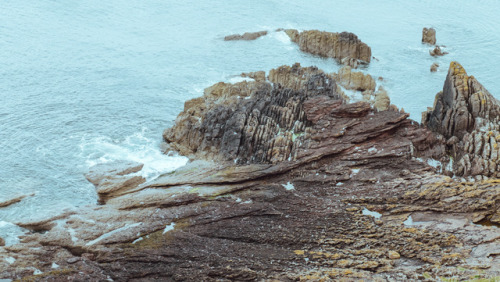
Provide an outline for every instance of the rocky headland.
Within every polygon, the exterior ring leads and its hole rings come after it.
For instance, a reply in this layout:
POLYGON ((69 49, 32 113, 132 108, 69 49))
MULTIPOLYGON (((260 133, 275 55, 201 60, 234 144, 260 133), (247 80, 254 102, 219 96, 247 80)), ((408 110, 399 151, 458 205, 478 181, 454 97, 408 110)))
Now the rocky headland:
MULTIPOLYGON (((442 91, 437 94, 434 107, 423 114, 423 126, 409 119, 407 114, 391 105, 387 92, 364 74, 357 74, 347 67, 337 74, 329 74, 315 67, 281 66, 266 73, 262 71, 242 74, 255 80, 232 84, 221 82, 205 89, 203 96, 186 102, 174 125, 163 133, 166 148, 189 157, 192 161, 185 166, 149 182, 137 177, 143 165, 123 162, 95 167, 86 176, 96 186, 102 205, 66 211, 55 217, 35 222, 17 223, 28 231, 17 244, 0 247, 0 278, 45 281, 78 280, 138 281, 177 280, 213 281, 274 280, 282 281, 359 279, 381 281, 463 279, 500 276, 500 218, 500 180, 496 179, 497 146, 499 103, 457 63, 452 63, 442 91), (382 98, 372 101, 350 101, 341 88, 348 87, 382 98), (432 166, 437 160, 442 163, 441 168, 432 166), (461 176, 480 176, 475 179, 461 176)), ((327 38, 325 34, 291 33, 299 43, 305 38, 327 38)), ((358 39, 337 34, 347 46, 358 39)), ((359 46, 358 58, 368 51, 359 46)))

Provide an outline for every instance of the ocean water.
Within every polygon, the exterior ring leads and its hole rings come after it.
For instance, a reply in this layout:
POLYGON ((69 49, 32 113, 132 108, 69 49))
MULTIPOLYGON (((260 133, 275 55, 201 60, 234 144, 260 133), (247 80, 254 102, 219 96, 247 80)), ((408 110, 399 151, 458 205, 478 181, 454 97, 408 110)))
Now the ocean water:
POLYGON ((11 244, 22 230, 12 223, 41 219, 68 209, 96 204, 95 188, 82 175, 92 164, 120 159, 136 160, 146 163, 144 174, 150 178, 183 165, 187 160, 180 156, 167 156, 160 153, 161 131, 172 125, 186 100, 202 95, 203 89, 218 81, 229 81, 242 72, 271 69, 284 64, 299 62, 304 66, 315 65, 329 72, 338 71, 339 65, 333 60, 302 53, 283 32, 273 32, 278 28, 315 29, 338 32, 351 31, 371 47, 376 59, 363 71, 384 79, 381 83, 388 91, 393 103, 411 113, 411 118, 420 121, 422 111, 433 104, 434 96, 442 87, 450 60, 457 60, 495 96, 500 98, 500 63, 499 2, 494 0, 466 1, 437 1, 427 0, 399 2, 386 0, 374 1, 287 1, 281 0, 231 1, 168 1, 152 0, 136 1, 114 0, 105 1, 3 0, 0 14, 0 199, 22 194, 35 193, 20 203, 0 209, 0 235, 11 244), (420 44, 422 27, 434 27, 437 31, 437 41, 451 54, 433 59, 428 53, 430 47, 420 44), (269 29, 270 34, 254 41, 224 42, 224 35, 269 29), (430 73, 429 68, 434 61, 442 65, 437 73, 430 73))

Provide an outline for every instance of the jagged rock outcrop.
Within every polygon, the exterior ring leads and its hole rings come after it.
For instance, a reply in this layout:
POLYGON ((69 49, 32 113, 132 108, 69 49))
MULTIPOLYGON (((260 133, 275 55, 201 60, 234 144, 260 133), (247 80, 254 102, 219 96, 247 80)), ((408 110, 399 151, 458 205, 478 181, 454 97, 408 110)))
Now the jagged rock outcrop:
POLYGON ((429 51, 429 54, 434 57, 438 56, 442 56, 448 54, 448 52, 444 52, 442 51, 440 46, 436 46, 433 50, 429 51))
POLYGON ((433 28, 423 28, 422 33, 422 43, 427 43, 431 45, 435 45, 436 43, 436 30, 433 28))
POLYGON ((241 40, 254 40, 262 36, 267 35, 268 32, 266 31, 260 31, 258 32, 246 32, 243 34, 242 35, 238 34, 229 35, 224 37, 225 42, 226 41, 241 40))
POLYGON ((345 66, 340 68, 336 77, 338 83, 347 89, 357 90, 360 91, 364 91, 368 90, 375 91, 376 85, 375 81, 370 74, 366 74, 366 75, 361 72, 352 71, 352 68, 349 66, 345 66))
POLYGON ((22 224, 30 230, 18 244, 0 248, 0 278, 46 281, 71 280, 122 281, 147 280, 187 280, 202 281, 225 280, 382 280, 464 279, 477 274, 487 277, 500 275, 500 234, 491 228, 474 224, 483 220, 500 221, 498 184, 494 182, 464 183, 436 173, 436 169, 415 158, 439 158, 445 154, 446 140, 407 118, 408 114, 396 111, 376 111, 366 102, 348 103, 337 93, 334 80, 319 69, 294 66, 275 69, 269 80, 283 82, 245 82, 234 84, 219 83, 207 89, 204 96, 187 102, 173 129, 166 131, 171 147, 180 149, 199 159, 179 169, 109 199, 105 205, 84 207, 41 221, 22 224), (422 222, 407 223, 411 215, 422 222))
POLYGON ((458 62, 452 62, 442 91, 436 95, 434 107, 423 113, 422 120, 423 124, 432 130, 444 135, 448 140, 450 155, 454 158, 453 169, 454 173, 460 176, 489 176, 500 177, 497 167, 499 160, 499 149, 497 143, 500 139, 499 129, 500 103, 472 76, 468 76, 464 68, 458 62))
POLYGON ((265 82, 266 80, 266 75, 264 71, 256 71, 258 72, 254 72, 242 73, 241 75, 242 77, 246 77, 251 78, 259 82, 265 82))
POLYGON ((329 57, 337 59, 340 62, 346 58, 357 60, 364 63, 369 63, 371 60, 371 48, 360 40, 358 38, 355 34, 347 32, 337 33, 315 30, 308 30, 300 32, 293 29, 287 29, 285 31, 292 41, 298 44, 301 51, 325 57, 329 57))

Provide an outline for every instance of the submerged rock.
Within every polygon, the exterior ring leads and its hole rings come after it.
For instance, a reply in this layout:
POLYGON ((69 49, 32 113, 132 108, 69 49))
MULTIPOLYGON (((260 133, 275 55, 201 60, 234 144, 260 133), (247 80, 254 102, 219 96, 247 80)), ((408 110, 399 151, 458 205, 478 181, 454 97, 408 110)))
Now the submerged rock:
POLYGON ((262 36, 267 35, 268 32, 266 31, 260 31, 258 32, 246 32, 243 34, 242 35, 238 34, 229 35, 224 37, 225 42, 226 41, 241 40, 254 40, 262 36))
POLYGON ((300 32, 293 29, 287 29, 285 31, 292 41, 298 44, 301 51, 324 57, 330 57, 341 61, 346 58, 350 58, 350 60, 358 60, 365 63, 369 63, 371 60, 371 48, 360 40, 358 38, 355 34, 347 32, 337 33, 315 30, 308 30, 300 32))
POLYGON ((435 45, 436 43, 436 30, 433 28, 423 28, 422 33, 422 43, 426 43, 431 45, 435 45))
POLYGON ((25 198, 29 196, 34 196, 34 193, 30 194, 25 194, 17 196, 14 197, 9 199, 3 200, 0 201, 0 208, 9 206, 11 205, 19 202, 25 198))
POLYGON ((500 109, 500 103, 472 76, 467 75, 465 70, 458 62, 452 62, 442 91, 436 95, 434 107, 423 113, 422 120, 423 124, 432 130, 445 136, 449 141, 449 151, 454 160, 453 171, 457 176, 488 176, 500 177, 499 169, 496 164, 499 160, 499 149, 497 143, 500 139, 499 125, 500 109))

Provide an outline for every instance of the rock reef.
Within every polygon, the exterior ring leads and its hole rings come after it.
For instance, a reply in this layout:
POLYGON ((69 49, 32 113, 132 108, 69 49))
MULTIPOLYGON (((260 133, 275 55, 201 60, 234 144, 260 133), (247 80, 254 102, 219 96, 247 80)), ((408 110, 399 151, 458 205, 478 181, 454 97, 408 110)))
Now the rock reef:
POLYGON ((432 130, 443 135, 448 141, 448 152, 452 159, 453 173, 459 176, 500 177, 500 169, 497 165, 499 161, 499 149, 497 143, 500 139, 499 127, 500 103, 478 82, 474 76, 469 76, 461 65, 456 62, 451 62, 443 90, 436 95, 434 107, 423 113, 422 120, 423 124, 432 130))
MULTIPOLYGON (((18 244, 0 248, 0 278, 47 281, 62 280, 116 280, 120 281, 187 280, 217 281, 224 280, 346 280, 369 279, 382 281, 468 278, 476 276, 491 277, 500 275, 500 235, 497 228, 476 224, 483 222, 500 223, 498 180, 463 182, 441 174, 424 160, 438 159, 447 154, 449 139, 469 132, 476 124, 460 118, 463 112, 452 110, 449 116, 462 122, 450 129, 440 114, 450 99, 466 99, 457 94, 483 89, 455 64, 449 74, 443 94, 438 95, 435 110, 429 112, 425 128, 408 119, 408 114, 395 110, 378 111, 366 102, 349 103, 338 90, 336 78, 314 67, 304 68, 297 64, 270 70, 267 80, 235 83, 218 83, 206 89, 203 97, 187 101, 174 126, 164 132, 165 142, 173 149, 192 158, 192 162, 174 172, 165 174, 153 181, 109 195, 104 205, 84 208, 41 221, 22 224, 30 230, 18 244)), ((93 182, 102 183, 102 170, 115 175, 135 173, 140 166, 132 165, 136 169, 97 169, 86 177, 93 182)), ((495 111, 485 102, 476 112, 487 120, 495 111)))
POLYGON ((371 48, 360 40, 355 34, 347 32, 335 33, 316 30, 308 30, 300 32, 294 29, 287 29, 285 31, 292 41, 298 44, 301 51, 320 56, 334 58, 340 62, 344 61, 344 63, 352 67, 357 66, 357 62, 368 63, 371 61, 371 48))
POLYGON ((250 40, 254 40, 262 36, 267 35, 268 32, 266 31, 260 31, 258 32, 246 32, 243 34, 236 34, 225 36, 224 39, 225 41, 244 40, 248 41, 250 40))

